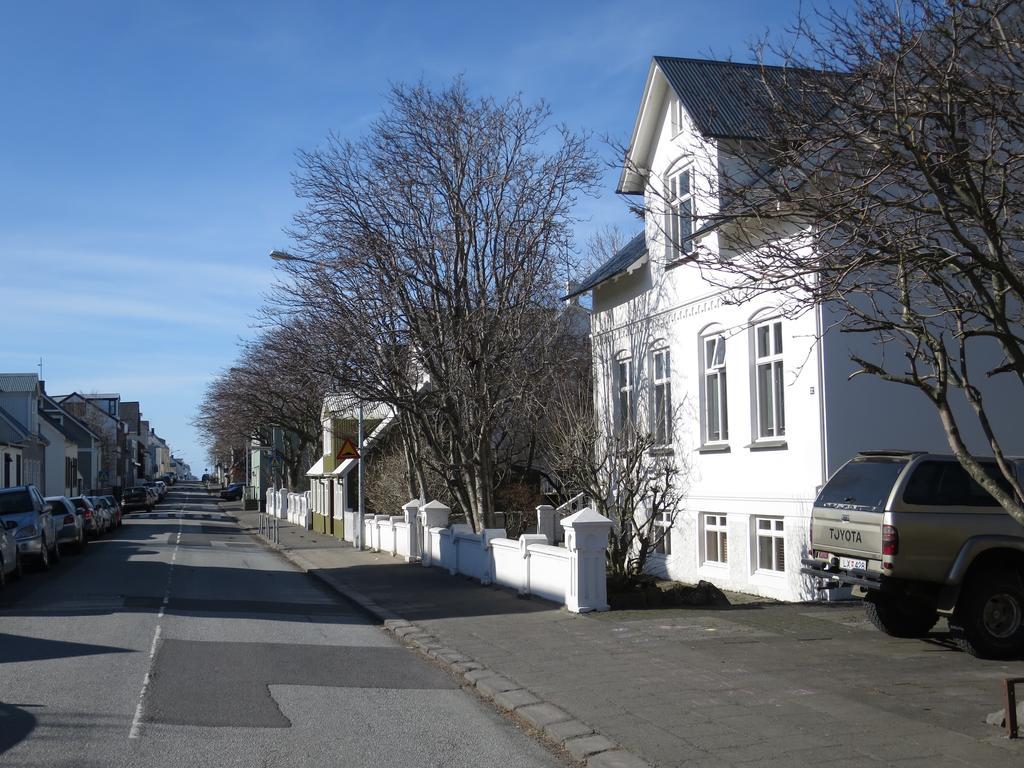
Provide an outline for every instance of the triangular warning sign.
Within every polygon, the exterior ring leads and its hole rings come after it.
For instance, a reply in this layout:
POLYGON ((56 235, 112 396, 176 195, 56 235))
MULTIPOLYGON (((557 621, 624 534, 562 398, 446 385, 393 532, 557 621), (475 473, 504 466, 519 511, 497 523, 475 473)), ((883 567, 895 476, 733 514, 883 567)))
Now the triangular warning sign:
POLYGON ((356 459, 360 458, 360 454, 352 440, 346 437, 336 455, 336 460, 341 461, 349 459, 356 459))

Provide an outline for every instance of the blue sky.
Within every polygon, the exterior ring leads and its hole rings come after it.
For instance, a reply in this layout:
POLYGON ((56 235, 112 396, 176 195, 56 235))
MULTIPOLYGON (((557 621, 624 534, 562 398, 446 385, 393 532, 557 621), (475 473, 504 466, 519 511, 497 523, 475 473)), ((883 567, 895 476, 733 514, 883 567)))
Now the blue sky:
MULTIPOLYGON (((521 91, 528 100, 547 99, 558 122, 627 140, 652 54, 749 59, 749 44, 768 30, 781 31, 799 7, 797 0, 677 0, 673 2, 313 2, 97 2, 0 3, 0 296, 0 371, 34 371, 41 356, 48 391, 115 391, 141 403, 145 417, 199 473, 207 460, 190 423, 206 382, 234 358, 236 341, 253 333, 250 318, 275 280, 269 250, 290 246, 282 231, 299 205, 290 188, 296 148, 315 148, 330 131, 356 138, 380 110, 391 83, 420 80, 441 85, 460 73, 476 93, 504 97, 521 91)), ((609 170, 600 199, 585 202, 582 236, 611 222, 632 229, 609 170)))

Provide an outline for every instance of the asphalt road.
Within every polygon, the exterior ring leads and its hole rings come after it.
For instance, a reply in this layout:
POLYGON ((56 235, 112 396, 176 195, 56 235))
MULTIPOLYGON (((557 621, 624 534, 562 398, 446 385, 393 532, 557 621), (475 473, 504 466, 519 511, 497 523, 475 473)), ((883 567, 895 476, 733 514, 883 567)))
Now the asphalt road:
POLYGON ((48 574, 30 573, 0 593, 0 765, 17 767, 206 766, 558 766, 562 763, 508 720, 454 684, 453 679, 392 640, 355 610, 224 518, 200 486, 178 484, 156 511, 173 517, 130 516, 121 530, 89 545, 83 555, 66 557, 48 574))

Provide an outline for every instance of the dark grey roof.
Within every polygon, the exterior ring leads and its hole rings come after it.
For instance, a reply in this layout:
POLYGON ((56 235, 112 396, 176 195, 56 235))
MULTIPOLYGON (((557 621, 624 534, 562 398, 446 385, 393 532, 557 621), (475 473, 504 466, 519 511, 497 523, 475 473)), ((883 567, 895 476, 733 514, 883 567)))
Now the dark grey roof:
POLYGON ((799 92, 807 70, 742 63, 659 56, 654 56, 654 60, 702 134, 707 137, 745 139, 769 137, 774 134, 771 123, 772 107, 772 91, 785 98, 792 98, 799 92))
POLYGON ((31 434, 28 429, 4 409, 0 406, 0 442, 12 445, 17 445, 27 440, 31 434))
POLYGON ((573 292, 566 295, 563 299, 570 299, 583 293, 603 282, 625 271, 631 265, 646 254, 647 250, 645 234, 641 232, 603 264, 594 271, 575 288, 573 292))

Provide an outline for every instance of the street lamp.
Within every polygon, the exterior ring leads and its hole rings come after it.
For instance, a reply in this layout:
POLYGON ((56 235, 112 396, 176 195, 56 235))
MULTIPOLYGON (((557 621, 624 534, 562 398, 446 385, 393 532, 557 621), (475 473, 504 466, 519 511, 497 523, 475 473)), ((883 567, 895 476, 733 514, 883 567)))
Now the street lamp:
MULTIPOLYGON (((358 415, 358 450, 359 454, 358 465, 358 499, 354 537, 354 544, 357 549, 362 549, 363 525, 365 510, 364 490, 365 480, 365 473, 363 456, 365 436, 364 431, 364 405, 360 397, 358 415)), ((294 255, 274 248, 269 255, 272 260, 280 262, 298 262, 318 267, 324 267, 322 263, 294 255)))
POLYGON ((280 262, 299 262, 316 266, 322 266, 320 263, 315 261, 294 255, 285 251, 275 249, 271 251, 269 255, 272 260, 280 262))

